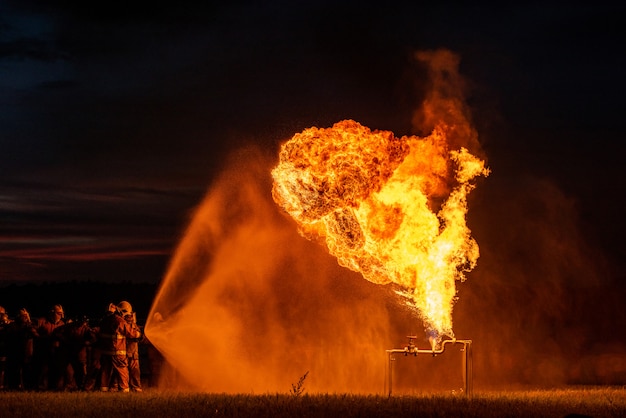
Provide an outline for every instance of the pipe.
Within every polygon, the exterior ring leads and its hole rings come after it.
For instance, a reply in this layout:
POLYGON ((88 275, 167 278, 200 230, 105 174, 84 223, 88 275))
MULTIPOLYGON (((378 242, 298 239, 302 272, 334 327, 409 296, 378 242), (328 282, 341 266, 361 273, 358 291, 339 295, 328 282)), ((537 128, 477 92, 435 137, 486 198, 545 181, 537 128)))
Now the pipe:
POLYGON ((462 365, 462 373, 464 385, 464 391, 467 396, 471 397, 473 394, 473 365, 472 340, 460 340, 454 339, 448 340, 444 340, 438 349, 433 348, 429 350, 417 348, 413 343, 414 337, 409 337, 409 345, 401 349, 395 349, 385 350, 388 354, 388 381, 389 389, 388 396, 392 395, 393 371, 393 361, 395 361, 394 354, 404 354, 405 356, 412 355, 416 357, 420 354, 431 354, 433 357, 439 354, 443 354, 447 344, 463 344, 462 350, 464 354, 462 365))

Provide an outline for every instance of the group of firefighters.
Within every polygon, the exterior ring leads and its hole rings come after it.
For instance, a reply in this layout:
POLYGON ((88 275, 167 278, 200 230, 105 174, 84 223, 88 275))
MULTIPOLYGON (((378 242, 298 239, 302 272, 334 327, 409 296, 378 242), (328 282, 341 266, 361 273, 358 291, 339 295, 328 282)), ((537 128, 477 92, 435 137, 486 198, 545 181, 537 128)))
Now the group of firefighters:
POLYGON ((143 336, 130 303, 125 300, 116 305, 111 303, 104 317, 96 324, 92 325, 87 318, 76 320, 66 320, 61 305, 54 305, 47 316, 33 321, 27 309, 21 309, 15 319, 10 319, 5 309, 0 305, 0 390, 50 390, 65 391, 69 390, 138 392, 142 391, 139 360, 139 344, 143 336))

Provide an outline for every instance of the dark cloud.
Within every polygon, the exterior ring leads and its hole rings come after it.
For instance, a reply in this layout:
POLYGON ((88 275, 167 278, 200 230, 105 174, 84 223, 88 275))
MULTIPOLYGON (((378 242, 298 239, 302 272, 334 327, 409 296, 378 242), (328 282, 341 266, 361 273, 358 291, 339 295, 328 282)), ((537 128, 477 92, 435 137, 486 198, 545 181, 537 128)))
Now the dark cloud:
POLYGON ((424 98, 424 72, 414 61, 414 51, 446 47, 460 56, 459 70, 468 80, 467 98, 480 140, 495 177, 514 178, 521 173, 549 179, 573 200, 582 218, 582 228, 618 264, 624 253, 620 215, 624 202, 615 191, 623 188, 623 170, 620 160, 624 131, 616 121, 623 112, 624 82, 620 74, 624 38, 618 16, 623 7, 603 5, 562 7, 549 3, 501 6, 453 3, 374 5, 351 2, 281 2, 263 5, 245 1, 141 6, 116 2, 47 4, 32 2, 4 2, 0 8, 0 145, 0 189, 4 236, 25 235, 19 231, 50 230, 50 224, 96 237, 105 229, 122 232, 128 224, 155 224, 150 233, 156 237, 159 223, 163 229, 161 252, 170 250, 187 216, 221 168, 225 153, 251 140, 272 151, 279 142, 312 125, 327 126, 350 117, 374 129, 389 129, 400 135, 412 133, 411 115, 424 98), (48 202, 57 202, 60 206, 52 211, 48 202))

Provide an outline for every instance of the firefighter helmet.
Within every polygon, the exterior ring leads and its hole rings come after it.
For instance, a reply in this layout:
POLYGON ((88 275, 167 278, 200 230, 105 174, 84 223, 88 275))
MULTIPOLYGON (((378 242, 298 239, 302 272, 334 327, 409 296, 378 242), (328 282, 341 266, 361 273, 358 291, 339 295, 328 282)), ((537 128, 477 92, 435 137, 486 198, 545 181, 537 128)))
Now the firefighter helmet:
POLYGON ((121 315, 126 315, 132 313, 132 307, 130 303, 126 301, 121 301, 117 306, 118 310, 123 314, 121 315))
POLYGON ((25 308, 21 308, 19 312, 19 317, 23 323, 28 323, 31 321, 30 316, 28 312, 25 308))

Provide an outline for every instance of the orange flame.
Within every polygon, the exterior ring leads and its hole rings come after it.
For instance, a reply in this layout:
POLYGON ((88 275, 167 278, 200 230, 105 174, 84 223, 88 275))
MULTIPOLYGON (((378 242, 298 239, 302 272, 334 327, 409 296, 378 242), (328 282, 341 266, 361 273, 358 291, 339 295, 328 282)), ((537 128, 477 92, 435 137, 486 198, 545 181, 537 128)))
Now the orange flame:
POLYGON ((282 145, 279 163, 272 171, 274 200, 297 222, 300 233, 310 239, 322 238, 328 251, 337 258, 340 265, 361 273, 369 281, 381 284, 396 283, 410 306, 416 309, 430 332, 453 337, 452 322, 452 308, 456 297, 455 280, 465 280, 465 274, 475 267, 479 254, 479 248, 466 224, 467 195, 475 186, 470 182, 478 176, 490 174, 483 161, 469 153, 467 149, 449 150, 445 126, 436 126, 431 135, 425 138, 414 136, 398 138, 388 131, 373 131, 352 120, 337 122, 332 128, 322 129, 313 127, 295 135, 282 145))

